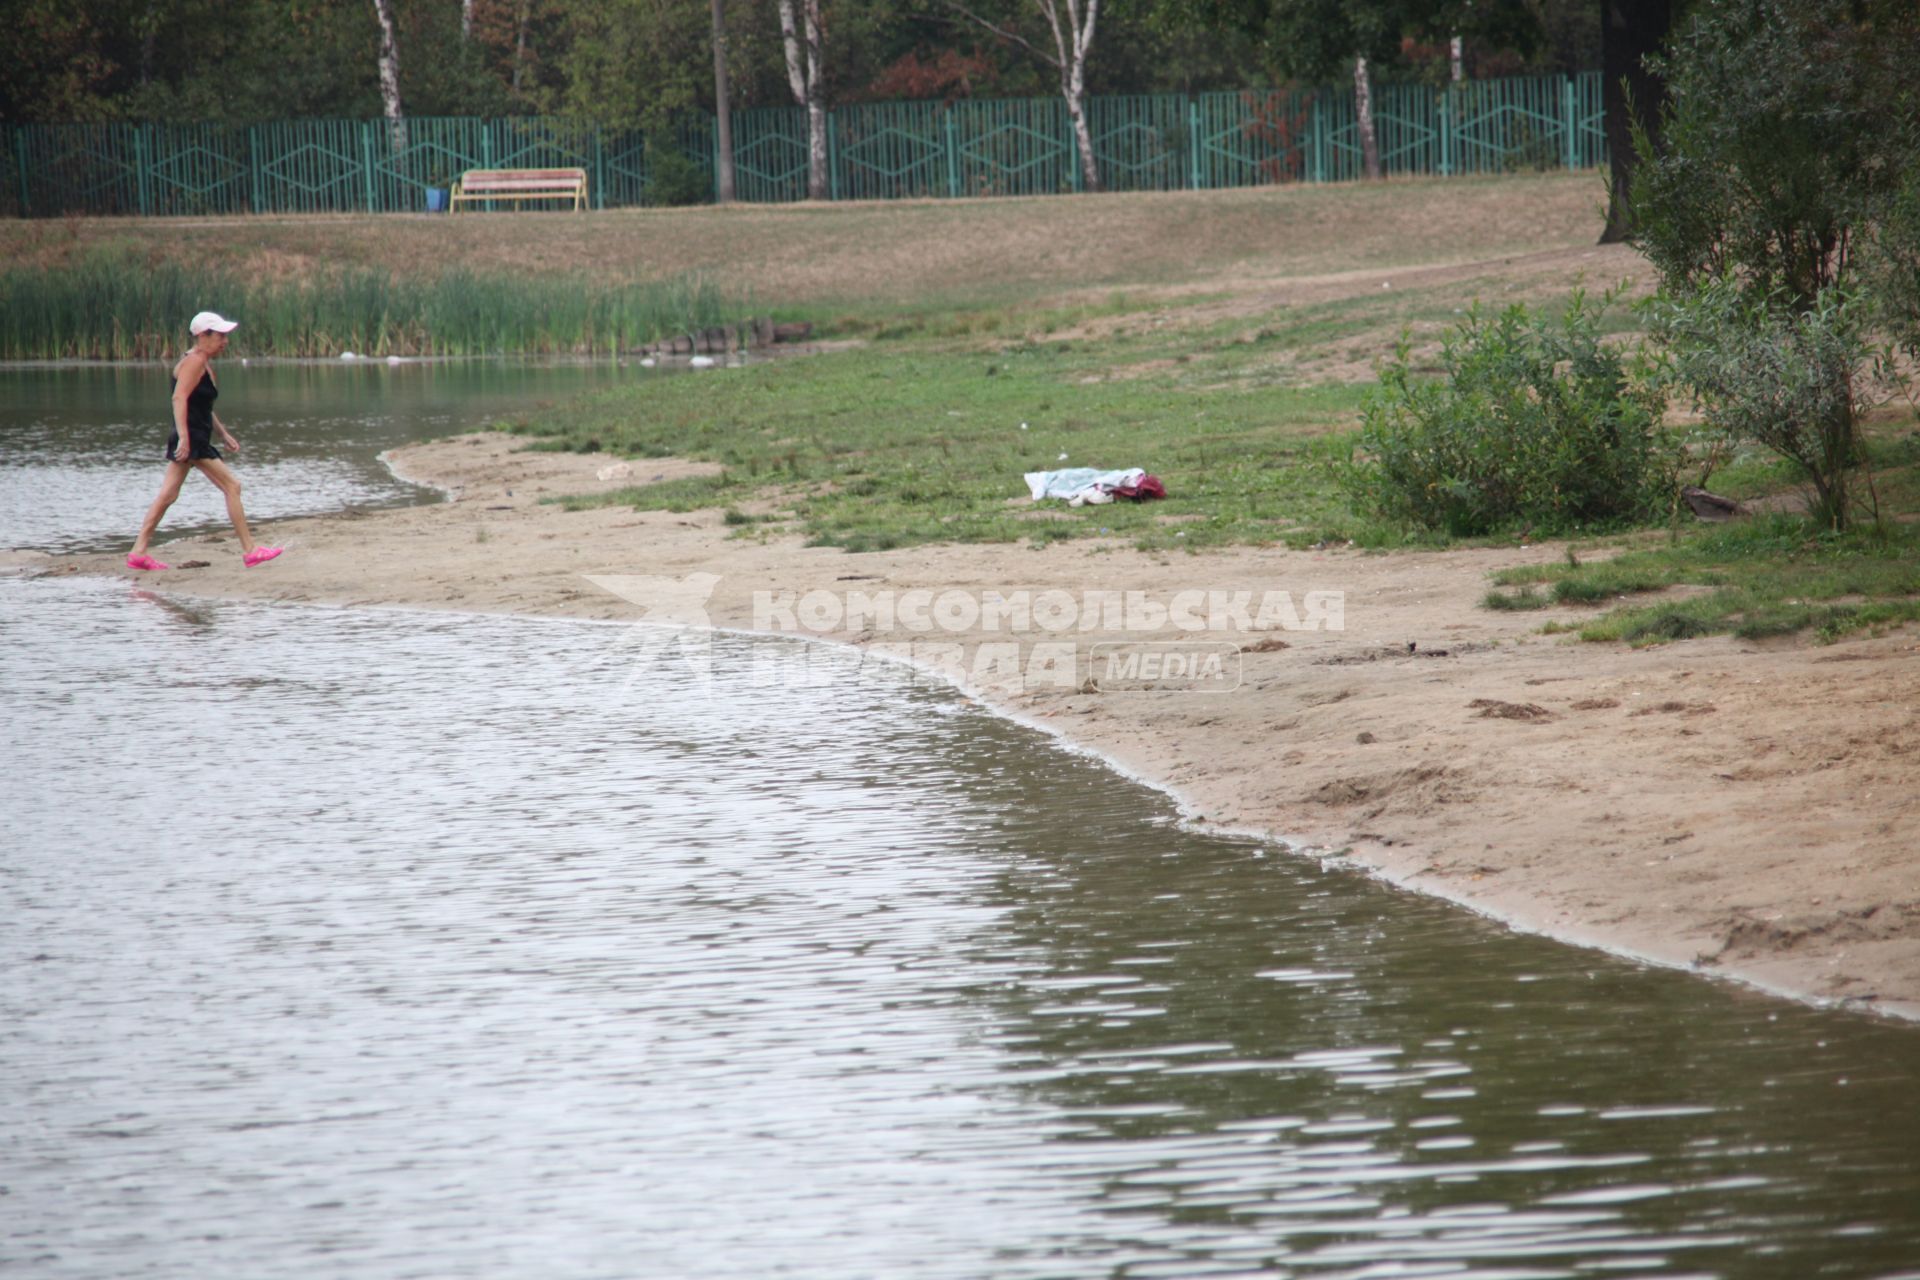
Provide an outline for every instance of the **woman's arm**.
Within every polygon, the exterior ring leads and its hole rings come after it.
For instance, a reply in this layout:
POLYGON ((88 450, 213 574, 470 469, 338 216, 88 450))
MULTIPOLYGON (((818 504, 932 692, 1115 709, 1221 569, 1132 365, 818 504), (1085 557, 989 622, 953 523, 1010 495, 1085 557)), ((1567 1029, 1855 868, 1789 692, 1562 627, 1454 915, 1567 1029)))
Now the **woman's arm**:
POLYGON ((187 423, 187 411, 189 398, 205 366, 205 358, 196 352, 187 354, 176 368, 172 400, 173 420, 183 460, 190 455, 189 429, 187 423))
POLYGON ((213 423, 223 439, 223 444, 232 452, 239 452, 241 447, 239 443, 216 413, 210 413, 213 423))

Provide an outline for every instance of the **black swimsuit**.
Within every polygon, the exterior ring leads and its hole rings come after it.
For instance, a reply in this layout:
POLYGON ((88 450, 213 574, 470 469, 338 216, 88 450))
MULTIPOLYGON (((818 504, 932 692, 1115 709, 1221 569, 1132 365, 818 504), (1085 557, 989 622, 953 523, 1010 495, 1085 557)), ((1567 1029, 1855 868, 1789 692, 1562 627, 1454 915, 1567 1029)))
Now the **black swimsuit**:
MULTIPOLYGON (((220 459, 222 455, 212 446, 213 420, 213 403, 219 394, 209 372, 203 369, 201 380, 189 395, 186 412, 190 448, 186 459, 175 459, 178 442, 177 428, 169 433, 166 448, 167 461, 185 461, 197 459, 220 459)), ((171 380, 177 386, 177 377, 171 380)))

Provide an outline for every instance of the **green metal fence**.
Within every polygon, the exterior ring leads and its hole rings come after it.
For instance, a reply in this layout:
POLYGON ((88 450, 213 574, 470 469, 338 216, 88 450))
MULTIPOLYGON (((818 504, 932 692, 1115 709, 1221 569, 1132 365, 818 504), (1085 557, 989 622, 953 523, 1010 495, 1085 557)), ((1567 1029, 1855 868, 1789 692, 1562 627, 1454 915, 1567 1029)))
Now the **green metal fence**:
MULTIPOLYGON (((420 118, 396 129, 384 120, 311 120, 252 125, 14 125, 0 131, 0 215, 214 215, 252 212, 419 211, 425 188, 448 185, 468 168, 579 166, 588 170, 594 207, 640 205, 649 202, 650 140, 638 131, 554 118, 420 118)), ((1360 176, 1362 150, 1351 88, 1102 97, 1089 100, 1089 133, 1105 186, 1122 191, 1196 189, 1347 180, 1360 176)), ((1049 194, 1080 189, 1078 145, 1062 102, 1054 99, 856 104, 829 112, 830 196, 842 200, 1049 194)), ((1472 81, 1445 89, 1389 84, 1375 90, 1376 128, 1384 167, 1390 174, 1451 174, 1592 167, 1605 163, 1600 74, 1472 81)), ((742 200, 777 203, 806 197, 807 121, 799 108, 754 108, 734 114, 736 190, 742 200)), ((714 121, 702 115, 685 121, 670 144, 710 176, 714 166, 714 121)))

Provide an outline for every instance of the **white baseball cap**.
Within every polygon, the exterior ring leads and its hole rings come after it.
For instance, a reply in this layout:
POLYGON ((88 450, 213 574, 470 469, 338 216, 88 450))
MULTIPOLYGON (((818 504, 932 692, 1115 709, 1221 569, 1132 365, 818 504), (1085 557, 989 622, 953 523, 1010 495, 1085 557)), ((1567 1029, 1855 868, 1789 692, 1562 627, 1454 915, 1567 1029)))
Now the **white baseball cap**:
POLYGON ((203 311, 196 314, 189 323, 190 334, 198 335, 208 331, 227 333, 237 327, 237 322, 227 319, 213 311, 203 311))

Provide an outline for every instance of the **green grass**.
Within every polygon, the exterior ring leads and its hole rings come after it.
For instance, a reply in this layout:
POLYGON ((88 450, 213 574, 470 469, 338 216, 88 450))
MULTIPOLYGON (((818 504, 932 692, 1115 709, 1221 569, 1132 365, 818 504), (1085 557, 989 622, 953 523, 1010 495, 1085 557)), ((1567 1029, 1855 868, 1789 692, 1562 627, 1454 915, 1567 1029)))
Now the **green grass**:
POLYGON ((684 275, 645 285, 606 284, 582 277, 513 278, 453 268, 437 275, 399 277, 380 267, 345 268, 295 280, 248 278, 214 263, 186 267, 174 261, 147 262, 125 252, 101 251, 68 266, 0 270, 0 359, 142 359, 173 355, 185 343, 184 320, 216 299, 220 311, 241 321, 236 345, 252 355, 332 356, 348 350, 367 355, 611 354, 664 337, 741 319, 747 309, 700 276, 684 275))
POLYGON ((662 379, 599 393, 516 428, 547 437, 540 447, 707 460, 723 466, 719 475, 563 500, 573 509, 610 504, 669 510, 737 506, 752 497, 772 497, 810 543, 864 551, 924 543, 1121 538, 1147 549, 1341 538, 1371 546, 1399 545, 1410 535, 1355 519, 1333 483, 1360 392, 1354 385, 1229 385, 1196 395, 1179 371, 1115 381, 1104 376, 1132 345, 1018 341, 989 347, 934 343, 882 344, 821 359, 773 362, 718 374, 662 379), (1143 467, 1166 480, 1169 501, 1077 508, 1028 502, 1023 472, 1077 466, 1143 467))
POLYGON ((1553 601, 1547 596, 1529 587, 1517 592, 1489 591, 1481 600, 1482 607, 1498 611, 1526 611, 1548 607, 1553 601))
MULTIPOLYGON (((811 544, 874 551, 928 543, 1120 539, 1147 550, 1350 540, 1364 549, 1472 544, 1357 516, 1339 488, 1366 382, 1314 383, 1300 369, 1356 335, 1451 319, 1451 297, 1407 291, 1394 297, 1301 307, 1203 325, 1134 323, 1124 294, 1068 310, 995 304, 970 311, 931 310, 900 320, 901 332, 850 352, 618 388, 547 412, 512 429, 541 437, 540 448, 703 460, 720 465, 718 474, 561 500, 572 510, 613 504, 680 512, 721 508, 736 537, 796 532, 811 544), (1027 501, 1021 473, 1069 465, 1142 466, 1168 482, 1169 501, 1072 509, 1027 501), (1097 337, 1044 338, 1107 316, 1124 323, 1094 327, 1097 337)), ((1674 547, 1523 569, 1500 575, 1482 603, 1497 610, 1612 604, 1616 611, 1583 628, 1587 636, 1645 643, 1691 635, 1803 627, 1830 634, 1899 620, 1914 579, 1901 560, 1913 551, 1901 532, 1810 543, 1803 522, 1783 517, 1690 532, 1674 547), (1634 603, 1680 583, 1711 588, 1695 600, 1634 603), (1878 602, 1823 604, 1852 594, 1878 602)), ((1793 479, 1765 457, 1747 454, 1722 472, 1743 496, 1783 488, 1793 479)), ((1897 439, 1875 455, 1890 467, 1920 450, 1897 439)), ((1884 470, 1882 489, 1898 491, 1907 472, 1884 470)))
MULTIPOLYGON (((1548 584, 1552 603, 1595 604, 1683 585, 1707 589, 1688 598, 1637 604, 1627 600, 1587 623, 1550 624, 1547 630, 1576 632, 1583 641, 1621 641, 1638 646, 1719 633, 1752 640, 1807 632, 1822 642, 1920 619, 1920 526, 1892 522, 1843 534, 1817 532, 1798 516, 1774 515, 1701 528, 1664 547, 1629 550, 1610 560, 1524 567, 1493 575, 1497 586, 1527 585, 1524 594, 1546 603, 1531 584, 1548 584)), ((1495 591, 1483 603, 1495 608, 1513 608, 1511 596, 1495 591)))

